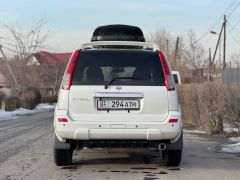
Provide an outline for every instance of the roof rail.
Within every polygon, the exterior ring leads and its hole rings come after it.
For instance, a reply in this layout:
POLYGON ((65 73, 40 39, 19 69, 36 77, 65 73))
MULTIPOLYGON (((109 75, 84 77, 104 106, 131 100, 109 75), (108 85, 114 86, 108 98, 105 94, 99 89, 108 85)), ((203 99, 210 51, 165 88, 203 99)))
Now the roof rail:
POLYGON ((143 42, 129 41, 93 41, 95 42, 91 42, 82 44, 81 49, 98 49, 104 47, 108 47, 108 46, 112 48, 112 47, 116 46, 117 47, 121 46, 134 47, 138 47, 142 49, 151 50, 156 51, 154 50, 159 50, 159 47, 154 43, 143 42))

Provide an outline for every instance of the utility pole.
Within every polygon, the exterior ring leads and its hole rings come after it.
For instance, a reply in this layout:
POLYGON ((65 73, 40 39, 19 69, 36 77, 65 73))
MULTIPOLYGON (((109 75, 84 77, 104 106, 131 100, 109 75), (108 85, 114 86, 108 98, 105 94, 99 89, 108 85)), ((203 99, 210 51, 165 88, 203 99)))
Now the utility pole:
POLYGON ((208 81, 212 81, 212 72, 213 66, 211 54, 211 48, 209 48, 209 70, 208 77, 208 81))
POLYGON ((166 42, 167 48, 167 58, 169 61, 169 40, 167 38, 166 42))
POLYGON ((13 79, 16 86, 17 91, 21 90, 20 89, 20 87, 14 74, 11 68, 5 55, 2 49, 2 45, 0 45, 0 51, 3 57, 3 59, 4 59, 8 70, 12 78, 13 79))
POLYGON ((223 24, 224 30, 224 35, 223 50, 223 71, 226 67, 226 24, 227 22, 226 15, 224 15, 224 20, 223 24))
POLYGON ((180 37, 177 37, 175 50, 174 61, 174 71, 176 67, 176 61, 178 54, 179 38, 180 37))
POLYGON ((222 56, 221 58, 222 55, 221 52, 222 54, 221 50, 222 52, 221 46, 222 48, 222 38, 220 38, 219 47, 218 49, 219 53, 219 62, 223 61, 222 60, 222 56))
POLYGON ((215 59, 217 51, 217 49, 219 45, 220 40, 222 35, 222 32, 224 28, 224 24, 223 22, 221 29, 218 39, 215 49, 212 61, 212 64, 214 64, 215 59))
POLYGON ((211 53, 211 48, 209 48, 209 65, 212 66, 212 62, 211 53))

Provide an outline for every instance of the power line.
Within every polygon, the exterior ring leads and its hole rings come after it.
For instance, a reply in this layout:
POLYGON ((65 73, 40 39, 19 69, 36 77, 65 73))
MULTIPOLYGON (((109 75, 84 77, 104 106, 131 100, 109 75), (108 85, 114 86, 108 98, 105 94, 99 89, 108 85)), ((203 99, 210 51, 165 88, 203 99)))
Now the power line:
POLYGON ((207 31, 200 36, 200 38, 199 38, 194 42, 196 43, 200 41, 202 39, 208 34, 209 34, 209 33, 211 30, 212 29, 217 25, 220 20, 220 18, 221 20, 223 16, 224 15, 220 16, 214 25, 210 27, 207 31))
MULTIPOLYGON (((218 23, 224 16, 224 15, 236 2, 236 0, 233 0, 231 3, 226 9, 223 13, 217 20, 213 25, 214 26, 212 26, 204 33, 199 37, 201 38, 199 38, 194 42, 196 43, 200 41, 202 39, 208 34, 209 34, 209 33, 218 23)), ((234 11, 231 12, 231 16, 232 14, 240 4, 240 2, 238 2, 237 7, 235 5, 234 11)))
POLYGON ((232 2, 224 12, 223 15, 230 9, 233 4, 234 6, 235 1, 236 1, 238 0, 233 0, 232 2))
POLYGON ((237 40, 237 38, 231 33, 229 33, 232 37, 235 43, 236 42, 238 44, 240 44, 239 40, 237 40))
POLYGON ((228 16, 228 20, 230 18, 235 11, 240 5, 240 2, 238 2, 237 5, 236 5, 228 16))
MULTIPOLYGON (((240 37, 238 37, 237 33, 236 36, 232 33, 232 31, 228 29, 228 32, 236 40, 240 39, 240 37)), ((229 22, 228 25, 230 25, 229 22)), ((230 27, 230 26, 229 26, 230 27)))
POLYGON ((237 21, 233 27, 234 30, 239 24, 240 22, 240 20, 238 21, 237 21))
POLYGON ((240 40, 239 42, 240 38, 235 36, 231 31, 228 31, 231 36, 236 43, 240 44, 240 40))
MULTIPOLYGON (((234 29, 234 28, 228 20, 227 22, 228 24, 231 29, 232 30, 228 32, 232 33, 234 29)), ((240 40, 240 35, 236 33, 236 35, 240 40)))

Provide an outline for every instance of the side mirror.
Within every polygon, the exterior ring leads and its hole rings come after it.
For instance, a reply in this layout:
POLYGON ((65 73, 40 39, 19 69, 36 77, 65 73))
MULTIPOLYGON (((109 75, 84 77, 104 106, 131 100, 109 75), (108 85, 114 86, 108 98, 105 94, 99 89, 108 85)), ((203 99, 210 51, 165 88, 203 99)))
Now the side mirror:
POLYGON ((175 84, 179 84, 179 82, 177 74, 173 74, 173 76, 175 84))

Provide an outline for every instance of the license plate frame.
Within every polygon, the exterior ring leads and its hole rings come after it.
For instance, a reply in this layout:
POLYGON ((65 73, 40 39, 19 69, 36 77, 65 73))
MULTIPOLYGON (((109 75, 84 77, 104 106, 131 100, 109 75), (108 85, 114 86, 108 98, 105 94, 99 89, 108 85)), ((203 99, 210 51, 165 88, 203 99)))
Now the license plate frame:
POLYGON ((111 110, 116 111, 125 111, 140 110, 140 100, 138 99, 99 99, 101 100, 97 100, 97 110, 102 111, 107 111, 111 110))

